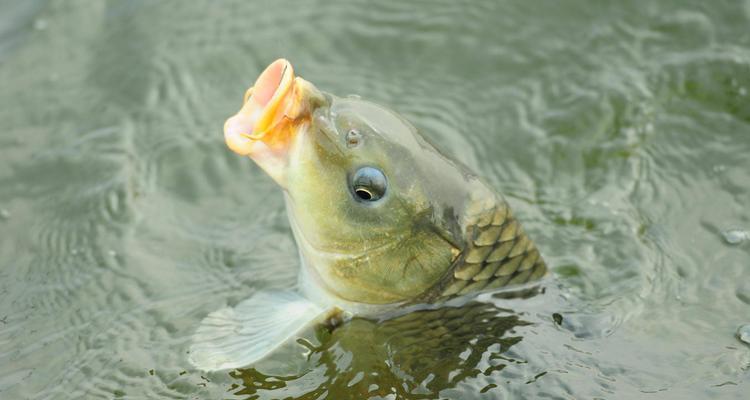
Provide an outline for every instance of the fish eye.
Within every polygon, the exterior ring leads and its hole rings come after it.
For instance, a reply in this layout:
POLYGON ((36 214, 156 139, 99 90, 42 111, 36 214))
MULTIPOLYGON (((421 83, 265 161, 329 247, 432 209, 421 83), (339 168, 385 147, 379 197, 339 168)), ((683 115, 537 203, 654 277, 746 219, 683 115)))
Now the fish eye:
POLYGON ((357 200, 364 202, 373 202, 382 198, 386 192, 387 184, 386 178, 382 171, 373 167, 362 167, 355 172, 351 178, 351 189, 354 196, 357 200))

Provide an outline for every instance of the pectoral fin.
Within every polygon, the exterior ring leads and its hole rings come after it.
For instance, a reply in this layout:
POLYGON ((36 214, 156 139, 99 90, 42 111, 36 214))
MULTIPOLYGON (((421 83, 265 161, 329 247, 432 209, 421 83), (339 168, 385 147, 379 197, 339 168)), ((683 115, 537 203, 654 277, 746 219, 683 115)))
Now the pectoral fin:
POLYGON ((193 336, 189 359, 194 366, 202 370, 209 371, 228 369, 246 366, 262 359, 297 333, 312 324, 323 320, 328 313, 296 292, 291 291, 271 292, 264 291, 256 294, 232 308, 224 308, 209 314, 203 321, 193 336))

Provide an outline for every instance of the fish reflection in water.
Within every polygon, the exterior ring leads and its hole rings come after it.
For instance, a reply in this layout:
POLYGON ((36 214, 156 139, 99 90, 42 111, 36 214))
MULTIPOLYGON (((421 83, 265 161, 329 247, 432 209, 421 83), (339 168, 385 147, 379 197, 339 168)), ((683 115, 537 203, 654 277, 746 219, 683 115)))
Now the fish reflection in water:
MULTIPOLYGON (((516 328, 532 325, 521 314, 499 306, 491 302, 472 301, 461 306, 446 306, 441 308, 420 310, 383 321, 355 318, 333 330, 318 326, 310 340, 300 338, 295 345, 305 347, 310 351, 298 365, 289 365, 287 356, 284 368, 271 366, 274 362, 257 364, 256 368, 242 369, 232 372, 231 376, 237 380, 232 390, 236 395, 251 398, 277 397, 286 388, 285 396, 303 399, 316 399, 324 395, 330 398, 364 398, 395 395, 399 398, 434 398, 441 390, 454 387, 464 380, 481 374, 488 376, 512 363, 525 363, 509 354, 509 349, 524 339, 516 328), (296 369, 292 374, 283 372, 296 369), (270 366, 270 374, 265 367, 270 366)), ((532 296, 538 291, 533 289, 523 293, 515 292, 514 296, 532 296)), ((487 391, 495 387, 497 383, 492 383, 481 390, 487 391)), ((496 300, 504 294, 498 293, 493 296, 496 300)))

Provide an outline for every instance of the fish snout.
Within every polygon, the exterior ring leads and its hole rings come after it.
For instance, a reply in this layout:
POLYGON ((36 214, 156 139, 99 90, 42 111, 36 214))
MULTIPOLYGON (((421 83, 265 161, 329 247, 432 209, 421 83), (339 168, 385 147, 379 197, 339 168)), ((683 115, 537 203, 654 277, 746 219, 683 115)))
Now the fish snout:
POLYGON ((271 176, 281 184, 283 171, 289 149, 296 135, 311 118, 313 108, 317 106, 323 96, 313 85, 301 78, 295 77, 292 65, 286 59, 278 59, 269 65, 260 75, 253 86, 246 91, 243 105, 237 114, 226 120, 224 127, 224 136, 227 146, 237 154, 249 156, 271 176))

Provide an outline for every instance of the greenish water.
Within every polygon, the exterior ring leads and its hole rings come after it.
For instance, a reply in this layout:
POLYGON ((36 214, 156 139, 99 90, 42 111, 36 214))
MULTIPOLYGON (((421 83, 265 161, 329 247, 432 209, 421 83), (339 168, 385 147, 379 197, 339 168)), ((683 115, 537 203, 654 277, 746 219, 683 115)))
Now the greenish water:
POLYGON ((244 2, 5 1, 0 4, 0 399, 287 398, 355 398, 746 399, 750 390, 750 349, 737 330, 750 319, 750 1, 529 2, 513 1, 366 2, 362 1, 244 2), (251 161, 232 154, 222 143, 222 121, 237 110, 243 94, 264 66, 279 56, 290 59, 299 75, 336 95, 357 94, 399 110, 445 151, 480 173, 504 193, 553 270, 544 293, 524 299, 499 299, 445 312, 472 316, 470 325, 430 321, 414 325, 356 320, 332 332, 316 331, 287 355, 247 370, 206 374, 192 369, 186 355, 192 333, 207 313, 242 300, 261 288, 289 288, 295 284, 298 261, 279 190, 251 161))

